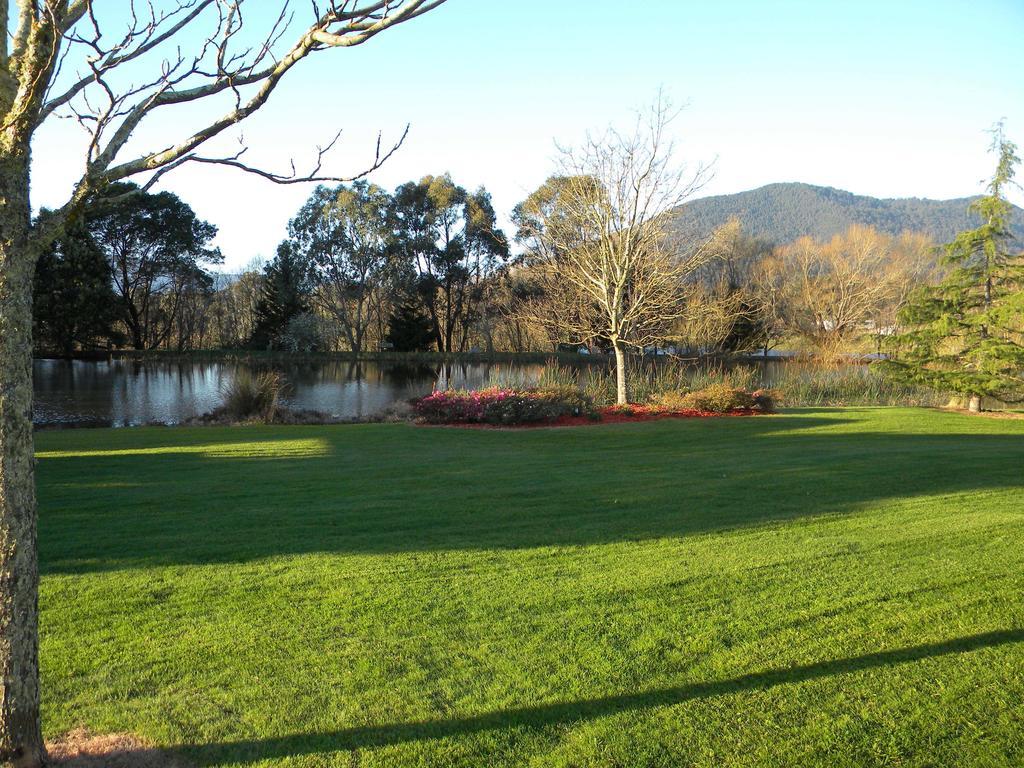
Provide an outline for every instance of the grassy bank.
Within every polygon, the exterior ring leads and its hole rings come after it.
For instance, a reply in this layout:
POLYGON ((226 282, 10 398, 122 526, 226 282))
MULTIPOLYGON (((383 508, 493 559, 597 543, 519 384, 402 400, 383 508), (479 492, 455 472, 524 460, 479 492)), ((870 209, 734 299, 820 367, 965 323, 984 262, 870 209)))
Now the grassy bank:
POLYGON ((768 416, 505 432, 385 425, 73 431, 38 434, 45 730, 51 737, 81 724, 99 732, 132 731, 210 766, 849 766, 900 765, 1017 766, 1024 763, 1024 475, 1024 421, 987 419, 927 410, 821 409, 768 416))

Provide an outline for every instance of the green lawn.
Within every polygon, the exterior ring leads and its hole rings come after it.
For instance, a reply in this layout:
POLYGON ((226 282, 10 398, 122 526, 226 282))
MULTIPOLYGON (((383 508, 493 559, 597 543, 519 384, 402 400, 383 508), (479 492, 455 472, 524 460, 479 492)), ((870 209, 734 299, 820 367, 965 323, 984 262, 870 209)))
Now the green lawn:
POLYGON ((996 420, 927 410, 847 409, 790 412, 785 415, 508 432, 379 425, 314 427, 85 430, 38 434, 44 727, 49 738, 82 724, 97 732, 132 731, 155 743, 177 748, 200 766, 1024 766, 1024 420, 996 420))

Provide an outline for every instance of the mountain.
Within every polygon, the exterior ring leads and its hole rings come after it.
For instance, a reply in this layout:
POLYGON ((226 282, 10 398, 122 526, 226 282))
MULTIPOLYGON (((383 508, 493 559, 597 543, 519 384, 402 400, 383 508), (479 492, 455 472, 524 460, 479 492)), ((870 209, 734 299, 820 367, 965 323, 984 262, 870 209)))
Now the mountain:
MULTIPOLYGON (((930 234, 937 242, 948 242, 957 232, 977 225, 977 220, 967 209, 974 198, 935 200, 919 198, 884 199, 857 195, 838 189, 801 183, 776 183, 745 192, 701 198, 685 203, 674 212, 677 230, 686 237, 702 239, 733 216, 738 217, 748 234, 779 244, 789 242, 803 235, 826 239, 845 230, 853 223, 870 225, 881 231, 894 234, 909 230, 930 234)), ((1011 222, 1016 236, 1024 242, 1024 210, 1015 206, 1011 222)))

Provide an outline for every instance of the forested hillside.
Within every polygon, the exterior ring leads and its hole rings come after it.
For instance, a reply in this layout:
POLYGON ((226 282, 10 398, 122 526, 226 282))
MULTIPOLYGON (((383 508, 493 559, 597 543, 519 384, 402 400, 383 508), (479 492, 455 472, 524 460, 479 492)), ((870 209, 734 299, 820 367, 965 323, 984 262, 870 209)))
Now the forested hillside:
MULTIPOLYGON (((933 200, 920 198, 882 199, 857 195, 838 189, 801 183, 778 183, 739 193, 701 198, 689 202, 677 209, 678 228, 687 236, 702 238, 733 217, 739 218, 746 234, 781 244, 805 235, 826 239, 845 230, 853 223, 870 225, 882 232, 896 234, 908 230, 925 233, 938 242, 947 242, 956 232, 977 225, 968 210, 972 198, 933 200)), ((1024 240, 1024 210, 1016 207, 1013 219, 1016 235, 1024 240)))

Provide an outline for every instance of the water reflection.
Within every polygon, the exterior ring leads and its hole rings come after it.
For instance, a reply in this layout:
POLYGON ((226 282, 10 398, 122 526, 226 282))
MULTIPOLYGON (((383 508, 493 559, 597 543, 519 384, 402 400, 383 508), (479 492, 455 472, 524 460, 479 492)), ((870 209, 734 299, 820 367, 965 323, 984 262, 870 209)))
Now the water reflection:
MULTIPOLYGON (((34 365, 34 418, 37 424, 108 426, 129 426, 156 422, 174 424, 212 410, 220 404, 222 388, 231 380, 239 366, 231 362, 191 362, 177 363, 128 360, 92 361, 35 360, 34 365)), ((521 379, 535 379, 541 366, 455 363, 428 365, 343 361, 325 361, 278 366, 290 387, 284 403, 292 408, 318 410, 343 418, 364 417, 378 413, 394 403, 427 394, 435 388, 456 387, 474 388, 486 385, 494 374, 513 368, 521 379)))
MULTIPOLYGON (((221 392, 242 365, 232 362, 162 362, 115 359, 111 361, 34 360, 35 422, 42 425, 123 426, 157 423, 175 424, 215 409, 221 402, 221 392)), ((361 362, 339 360, 275 365, 283 374, 290 390, 284 399, 288 407, 321 411, 343 419, 376 415, 395 403, 428 394, 434 389, 457 388, 477 388, 495 383, 523 386, 534 385, 543 366, 537 364, 448 362, 435 364, 361 362)), ((773 359, 756 363, 765 384, 771 384, 777 372, 788 363, 773 359)), ((607 361, 580 361, 581 366, 590 364, 607 365, 607 361)))

